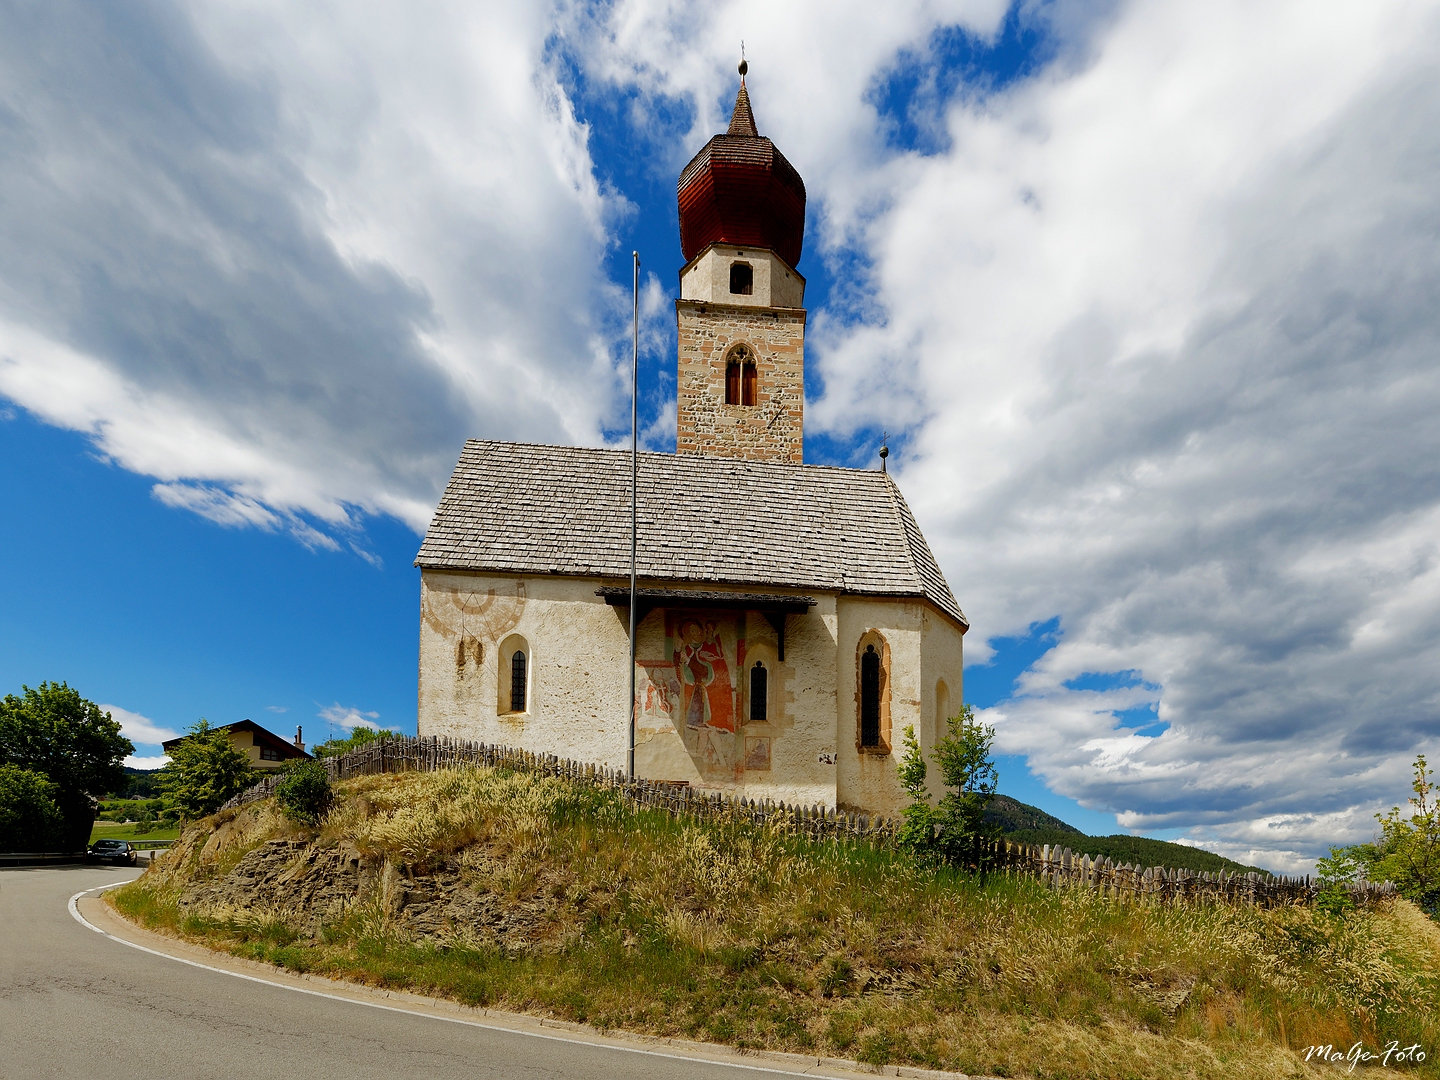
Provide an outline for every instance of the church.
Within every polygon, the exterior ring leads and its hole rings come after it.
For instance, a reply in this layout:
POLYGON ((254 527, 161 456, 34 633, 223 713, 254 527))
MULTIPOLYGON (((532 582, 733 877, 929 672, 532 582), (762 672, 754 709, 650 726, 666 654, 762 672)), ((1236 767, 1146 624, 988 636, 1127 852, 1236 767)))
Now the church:
MULTIPOLYGON (((743 796, 892 815, 905 805, 897 771, 904 729, 912 725, 927 755, 961 699, 965 618, 897 486, 883 467, 865 470, 803 464, 805 282, 797 270, 804 237, 805 187, 796 170, 755 126, 742 67, 733 119, 688 164, 677 182, 683 265, 677 307, 677 452, 639 454, 636 630, 635 771, 639 777, 743 796)), ((627 451, 470 440, 465 446, 415 560, 421 571, 418 732, 502 744, 622 769, 627 765, 630 713, 631 454, 627 451)))

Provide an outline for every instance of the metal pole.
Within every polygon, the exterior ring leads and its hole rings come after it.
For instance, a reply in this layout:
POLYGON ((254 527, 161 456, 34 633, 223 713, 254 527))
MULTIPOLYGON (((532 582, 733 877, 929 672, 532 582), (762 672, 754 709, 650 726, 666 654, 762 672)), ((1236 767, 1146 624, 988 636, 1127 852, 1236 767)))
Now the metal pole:
POLYGON ((632 251, 634 312, 633 323, 632 388, 632 475, 631 558, 629 612, 629 681, 628 778, 633 781, 636 777, 635 758, 636 716, 636 646, 638 514, 638 283, 640 263, 637 251, 632 251))

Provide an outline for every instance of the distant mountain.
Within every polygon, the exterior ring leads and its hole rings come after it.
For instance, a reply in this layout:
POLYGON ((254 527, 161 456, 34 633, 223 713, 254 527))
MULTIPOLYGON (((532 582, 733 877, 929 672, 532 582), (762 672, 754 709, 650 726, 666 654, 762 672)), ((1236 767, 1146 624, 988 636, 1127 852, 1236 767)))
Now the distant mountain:
POLYGON ((1036 807, 1018 801, 1008 796, 996 794, 986 808, 983 818, 986 825, 1006 833, 1022 830, 1048 830, 1069 833, 1084 836, 1083 832, 1036 807))
POLYGON ((1038 808, 997 793, 984 813, 983 821, 995 834, 1019 843, 1070 848, 1074 853, 1109 858, 1118 864, 1126 863, 1210 872, 1269 872, 1263 868, 1242 864, 1207 851, 1186 845, 1122 834, 1099 837, 1091 836, 1038 808))

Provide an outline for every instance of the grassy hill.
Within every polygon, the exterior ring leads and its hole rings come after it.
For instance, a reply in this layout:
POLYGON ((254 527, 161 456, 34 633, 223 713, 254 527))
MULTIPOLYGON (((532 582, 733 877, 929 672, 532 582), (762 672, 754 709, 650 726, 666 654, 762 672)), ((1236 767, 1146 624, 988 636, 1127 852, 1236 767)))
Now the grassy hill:
POLYGON ((868 847, 817 843, 736 821, 701 826, 627 806, 615 794, 547 778, 476 768, 360 778, 338 786, 335 806, 321 829, 293 827, 269 801, 222 813, 188 829, 156 867, 111 897, 120 912, 156 929, 288 968, 617 1029, 789 1051, 1002 1076, 1169 1078, 1299 1077, 1318 1074, 1300 1058, 1306 1045, 1388 1042, 1439 1047, 1440 930, 1406 901, 1337 919, 1306 908, 1253 909, 1242 905, 1133 905, 1002 875, 980 880, 868 847))
POLYGON ((1091 836, 1038 808, 1003 795, 996 795, 984 814, 984 821, 995 834, 1020 843, 1066 847, 1077 853, 1111 858, 1117 863, 1137 863, 1146 867, 1155 866, 1211 872, 1270 872, 1262 868, 1243 864, 1195 847, 1125 834, 1117 834, 1101 837, 1091 836))

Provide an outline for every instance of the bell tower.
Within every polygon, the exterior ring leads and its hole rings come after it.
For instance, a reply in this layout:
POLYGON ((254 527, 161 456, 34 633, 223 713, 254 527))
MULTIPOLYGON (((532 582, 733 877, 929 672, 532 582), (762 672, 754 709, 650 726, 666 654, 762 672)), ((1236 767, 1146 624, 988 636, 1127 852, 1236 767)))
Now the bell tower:
POLYGON ((804 280, 795 269, 803 244, 805 189, 800 176, 769 139, 758 135, 744 79, 749 65, 740 62, 741 82, 728 132, 714 136, 686 167, 677 181, 681 242, 686 263, 680 273, 681 294, 677 303, 678 353, 677 454, 800 463, 803 451, 803 398, 804 280))

